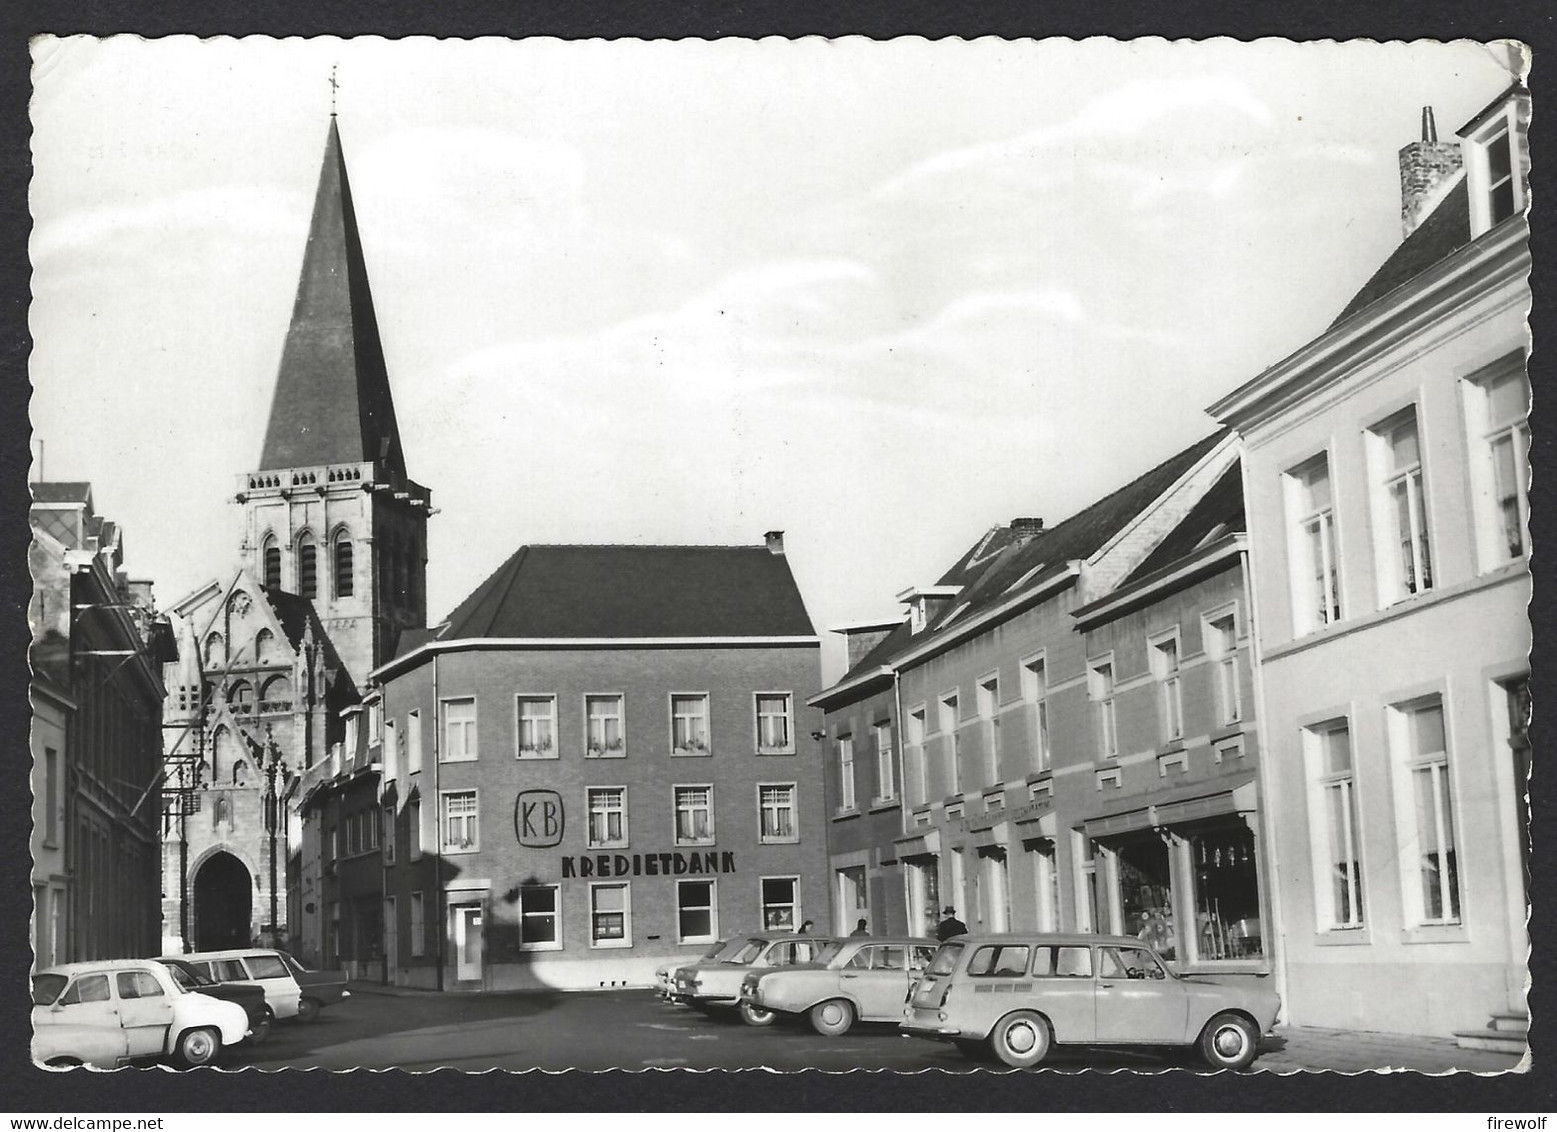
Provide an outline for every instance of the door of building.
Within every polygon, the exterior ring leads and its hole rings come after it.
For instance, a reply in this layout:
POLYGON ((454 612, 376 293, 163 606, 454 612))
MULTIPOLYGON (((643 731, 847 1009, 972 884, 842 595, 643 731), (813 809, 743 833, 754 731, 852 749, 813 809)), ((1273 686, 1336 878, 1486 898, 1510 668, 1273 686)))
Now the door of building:
POLYGON ((835 931, 841 935, 853 931, 860 920, 864 919, 870 928, 869 913, 866 869, 861 866, 837 870, 837 915, 835 921, 835 931))
POLYGON ((457 904, 451 909, 453 921, 454 951, 456 959, 456 978, 461 981, 478 980, 482 977, 483 929, 483 913, 482 904, 457 904))
POLYGON ((203 863, 194 877, 192 888, 195 950, 214 951, 245 947, 251 944, 253 881, 248 869, 232 854, 218 851, 203 863))

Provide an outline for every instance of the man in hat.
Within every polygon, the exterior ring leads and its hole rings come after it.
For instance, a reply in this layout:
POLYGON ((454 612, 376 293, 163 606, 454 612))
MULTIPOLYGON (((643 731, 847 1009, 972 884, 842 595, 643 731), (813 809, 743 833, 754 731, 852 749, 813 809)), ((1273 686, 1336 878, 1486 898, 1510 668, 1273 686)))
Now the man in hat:
POLYGON ((956 917, 954 906, 948 906, 942 909, 942 919, 937 926, 936 933, 938 941, 943 942, 953 937, 966 934, 968 930, 966 924, 956 917))

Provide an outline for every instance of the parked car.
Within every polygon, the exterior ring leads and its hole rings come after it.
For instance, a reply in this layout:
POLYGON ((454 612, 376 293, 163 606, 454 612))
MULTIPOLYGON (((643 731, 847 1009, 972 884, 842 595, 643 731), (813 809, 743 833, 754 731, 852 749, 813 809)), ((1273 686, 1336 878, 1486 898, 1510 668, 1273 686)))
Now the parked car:
POLYGON ((284 1020, 299 1017, 302 992, 297 980, 277 951, 258 948, 193 953, 177 957, 183 960, 197 973, 219 984, 246 983, 259 985, 264 991, 267 1002, 275 1018, 284 1020))
POLYGON ((742 978, 751 968, 768 968, 816 961, 826 948, 838 942, 830 937, 810 935, 801 936, 788 932, 758 932, 740 939, 737 946, 723 957, 687 965, 677 969, 673 978, 672 1000, 700 1009, 738 1006, 742 978))
POLYGON ((298 1016, 299 1020, 305 1022, 315 1022, 324 1006, 335 1004, 350 996, 350 991, 345 988, 349 977, 341 970, 316 971, 305 968, 289 954, 278 951, 279 956, 298 984, 301 992, 298 1016))
MULTIPOLYGON (((658 997, 668 1001, 672 999, 673 979, 676 969, 689 964, 685 957, 675 957, 659 965, 654 971, 654 989, 658 997)), ((741 937, 737 938, 717 941, 710 945, 693 963, 701 963, 716 959, 728 950, 734 950, 745 942, 741 937)))
POLYGON ((963 936, 942 945, 914 988, 900 1029, 914 1036, 953 1042, 968 1055, 979 1056, 988 1048, 1006 1065, 1026 1068, 1042 1062, 1054 1044, 1109 1045, 1194 1045, 1209 1064, 1218 1069, 1244 1069, 1254 1060, 1261 1036, 1273 1025, 1281 1003, 1275 992, 1259 982, 1236 983, 1208 975, 1177 975, 1137 938, 1095 935, 1011 935, 963 936))
POLYGON ((766 1026, 782 1015, 807 1016, 814 1030, 829 1037, 847 1032, 856 1021, 900 1023, 912 976, 927 965, 935 955, 938 944, 926 938, 887 938, 850 937, 828 951, 826 961, 749 971, 741 981, 740 1014, 749 1025, 766 1026))
POLYGON ((184 989, 165 966, 153 960, 108 960, 61 965, 35 974, 32 979, 33 1057, 48 1065, 93 1065, 110 1069, 136 1058, 170 1058, 183 1068, 212 1064, 224 1048, 242 1042, 248 1030, 247 1016, 239 1005, 184 989))
POLYGON ((219 984, 199 973, 195 967, 182 957, 162 957, 158 961, 168 968, 177 982, 187 991, 194 991, 220 1000, 234 1002, 244 1009, 248 1022, 248 1043, 259 1044, 268 1038, 275 1015, 267 1004, 264 989, 257 984, 245 983, 219 984))

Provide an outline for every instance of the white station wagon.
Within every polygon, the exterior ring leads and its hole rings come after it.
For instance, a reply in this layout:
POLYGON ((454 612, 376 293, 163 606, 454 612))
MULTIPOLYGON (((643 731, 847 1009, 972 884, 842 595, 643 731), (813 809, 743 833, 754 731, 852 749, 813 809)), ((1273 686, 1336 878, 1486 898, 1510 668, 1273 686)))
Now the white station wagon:
POLYGON ((242 1006, 185 990, 161 963, 151 960, 111 960, 61 965, 32 975, 33 1060, 49 1066, 88 1065, 111 1069, 133 1058, 169 1057, 184 1068, 214 1063, 223 1048, 242 1042, 250 1026, 242 1006))
POLYGON ((1054 1044, 1195 1046, 1213 1068, 1243 1070, 1255 1059, 1260 1037, 1273 1025, 1280 1006, 1278 995, 1261 981, 1236 982, 1205 975, 1180 975, 1167 968, 1152 949, 1133 937, 1078 934, 960 936, 943 944, 915 987, 900 1029, 910 1035, 955 1043, 965 1053, 976 1057, 988 1049, 1009 1066, 1023 1068, 1041 1063, 1054 1044))
POLYGON ((741 984, 741 1015, 750 1026, 768 1026, 780 1015, 807 1016, 813 1029, 826 1036, 845 1034, 857 1021, 900 1023, 912 977, 934 957, 938 945, 930 939, 851 937, 825 949, 816 962, 749 972, 741 984))
POLYGON ((202 975, 218 983, 245 983, 259 986, 264 990, 267 1003, 276 1019, 291 1019, 299 1016, 303 994, 296 977, 276 951, 257 948, 192 953, 175 957, 184 961, 202 975))

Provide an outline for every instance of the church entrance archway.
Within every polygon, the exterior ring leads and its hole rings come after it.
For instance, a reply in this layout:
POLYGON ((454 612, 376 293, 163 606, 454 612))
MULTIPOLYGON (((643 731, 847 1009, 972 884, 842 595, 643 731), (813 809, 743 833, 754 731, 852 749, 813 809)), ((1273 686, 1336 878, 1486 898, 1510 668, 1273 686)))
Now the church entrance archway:
POLYGON ((208 951, 249 946, 250 940, 253 882, 249 871, 234 855, 219 851, 204 862, 196 874, 192 888, 193 904, 192 938, 196 951, 208 951))

